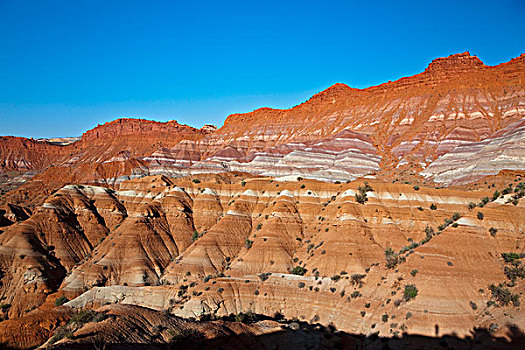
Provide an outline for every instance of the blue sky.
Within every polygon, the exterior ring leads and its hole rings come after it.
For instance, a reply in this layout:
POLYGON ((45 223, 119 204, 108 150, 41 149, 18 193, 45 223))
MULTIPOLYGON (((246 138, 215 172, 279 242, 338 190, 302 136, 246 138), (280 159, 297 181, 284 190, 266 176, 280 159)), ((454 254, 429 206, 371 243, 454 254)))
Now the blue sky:
POLYGON ((32 137, 75 136, 101 123, 123 117, 139 117, 163 121, 172 119, 197 127, 210 123, 220 126, 228 114, 251 111, 260 107, 289 108, 304 101, 314 94, 339 81, 353 87, 363 88, 421 72, 433 58, 469 50, 489 65, 499 64, 525 52, 525 0, 479 1, 237 1, 81 1, 38 1, 0 0, 0 134, 32 137))

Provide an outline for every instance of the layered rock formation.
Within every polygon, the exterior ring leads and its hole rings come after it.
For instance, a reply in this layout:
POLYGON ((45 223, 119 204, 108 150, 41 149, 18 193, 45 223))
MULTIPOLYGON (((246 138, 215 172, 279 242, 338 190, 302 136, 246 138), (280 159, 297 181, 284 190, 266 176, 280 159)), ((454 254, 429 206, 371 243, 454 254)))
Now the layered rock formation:
MULTIPOLYGON (((434 336, 453 333, 466 335, 475 327, 524 323, 525 316, 520 307, 502 307, 486 306, 493 298, 488 286, 506 281, 502 252, 525 252, 522 238, 525 225, 522 199, 515 205, 508 200, 524 186, 515 181, 508 192, 476 209, 469 209, 469 203, 482 203, 484 197, 493 198, 493 189, 477 190, 419 188, 376 181, 370 182, 364 205, 356 200, 362 181, 345 184, 330 184, 308 180, 281 182, 265 178, 234 177, 229 181, 174 179, 157 176, 124 181, 116 191, 94 186, 66 186, 51 196, 24 221, 10 225, 0 237, 0 265, 3 272, 2 299, 10 305, 7 318, 21 317, 45 301, 47 295, 60 291, 73 300, 66 305, 76 307, 93 307, 116 302, 163 310, 183 317, 222 316, 244 312, 272 315, 278 312, 288 318, 334 326, 346 332, 390 336, 396 331, 434 336), (391 247, 400 260, 394 268, 388 268, 385 253, 391 247), (418 292, 415 300, 404 300, 405 285, 416 285, 418 292), (435 333, 436 323, 440 333, 435 333)), ((523 294, 523 282, 519 278, 510 290, 517 295, 523 294)), ((514 180, 521 179, 524 174, 514 174, 514 180)))
MULTIPOLYGON (((230 115, 219 130, 210 125, 198 130, 172 121, 165 123, 131 119, 120 119, 97 127, 85 133, 79 141, 63 146, 54 143, 15 138, 0 138, 0 169, 27 172, 26 177, 18 177, 16 185, 28 180, 36 172, 43 172, 44 179, 50 180, 54 171, 50 166, 60 167, 60 171, 70 178, 79 168, 97 164, 104 169, 93 178, 92 171, 82 171, 86 177, 76 177, 75 183, 95 183, 110 184, 134 177, 161 174, 174 177, 200 173, 238 171, 271 176, 298 176, 326 181, 347 181, 366 174, 374 174, 388 178, 396 177, 412 181, 421 174, 427 179, 450 185, 458 176, 464 183, 488 175, 494 175, 504 168, 523 169, 521 147, 522 134, 517 132, 511 137, 515 146, 510 146, 513 160, 492 151, 493 147, 508 147, 501 135, 524 121, 525 113, 525 55, 498 66, 488 67, 468 52, 434 60, 423 73, 366 89, 353 89, 343 84, 336 84, 299 105, 287 110, 262 108, 250 113, 230 115), (466 155, 465 149, 480 149, 480 154, 468 161, 453 175, 446 168, 446 162, 466 155)), ((9 202, 21 202, 20 193, 14 193, 9 202)))
POLYGON ((422 74, 359 91, 339 83, 286 111, 263 108, 250 113, 229 115, 221 129, 210 126, 197 129, 171 122, 122 119, 93 128, 77 140, 34 140, 11 137, 0 137, 0 319, 0 341, 28 348, 43 344, 52 336, 69 329, 71 339, 46 342, 55 348, 82 347, 82 339, 120 344, 126 337, 138 343, 167 343, 169 334, 153 327, 204 329, 205 339, 216 339, 216 334, 224 331, 245 347, 244 337, 277 333, 281 325, 273 323, 281 317, 363 335, 366 339, 346 338, 352 346, 363 347, 378 336, 388 338, 400 335, 438 337, 447 334, 467 335, 480 326, 492 335, 502 336, 514 326, 525 324, 525 315, 519 301, 523 299, 525 163, 525 55, 495 67, 485 66, 478 58, 465 53, 434 60, 422 74), (60 325, 70 326, 75 309, 88 307, 112 315, 98 326, 87 322, 59 330, 60 325), (255 314, 278 317, 267 324, 207 323, 203 320, 255 314), (36 331, 26 336, 15 334, 17 328, 36 331), (202 319, 203 323, 186 322, 176 317, 202 319))

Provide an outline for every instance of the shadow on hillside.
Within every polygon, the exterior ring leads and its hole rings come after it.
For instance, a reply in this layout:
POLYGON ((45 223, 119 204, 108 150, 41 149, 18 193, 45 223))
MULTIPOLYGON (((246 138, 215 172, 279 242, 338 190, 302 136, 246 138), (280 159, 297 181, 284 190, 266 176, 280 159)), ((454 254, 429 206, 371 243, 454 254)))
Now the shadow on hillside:
MULTIPOLYGON (((385 338, 375 335, 369 336, 349 334, 318 325, 313 325, 301 323, 298 329, 293 330, 287 327, 277 332, 257 336, 245 334, 223 334, 211 339, 206 339, 197 333, 188 338, 179 339, 175 344, 162 344, 153 342, 149 344, 123 343, 111 343, 57 344, 51 349, 102 349, 106 350, 137 349, 141 350, 152 349, 217 349, 248 349, 252 350, 267 349, 525 349, 525 334, 514 326, 509 327, 508 338, 492 336, 487 330, 480 329, 473 331, 469 337, 461 338, 454 335, 448 335, 441 337, 431 337, 405 334, 392 338, 385 338)), ((83 341, 77 338, 76 342, 83 341)))

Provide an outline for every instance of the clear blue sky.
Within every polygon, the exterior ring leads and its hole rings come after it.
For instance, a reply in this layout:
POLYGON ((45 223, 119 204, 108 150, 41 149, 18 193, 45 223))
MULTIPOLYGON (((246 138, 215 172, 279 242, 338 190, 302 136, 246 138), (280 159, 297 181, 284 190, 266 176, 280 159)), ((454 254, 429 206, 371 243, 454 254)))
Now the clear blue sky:
POLYGON ((525 53, 525 0, 475 1, 257 1, 253 0, 235 1, 124 1, 68 0, 60 1, 0 0, 0 134, 38 137, 74 136, 101 123, 121 117, 139 117, 163 121, 172 119, 197 127, 210 122, 220 127, 228 114, 251 111, 260 107, 289 108, 304 101, 314 94, 337 82, 361 88, 421 72, 433 58, 469 50, 491 66, 525 53))

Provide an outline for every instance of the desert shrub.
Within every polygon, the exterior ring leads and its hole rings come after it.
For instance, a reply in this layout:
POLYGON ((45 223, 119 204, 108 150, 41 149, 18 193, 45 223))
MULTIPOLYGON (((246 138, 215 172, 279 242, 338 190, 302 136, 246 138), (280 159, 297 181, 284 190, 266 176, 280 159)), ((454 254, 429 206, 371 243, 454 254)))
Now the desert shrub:
POLYGON ((418 270, 417 269, 413 269, 410 273, 411 273, 411 275, 415 277, 418 272, 418 270))
POLYGON ((487 197, 484 197, 480 200, 482 201, 478 204, 479 207, 483 207, 491 200, 487 197))
POLYGON ((362 283, 362 279, 366 277, 366 275, 362 274, 352 274, 350 278, 351 283, 355 285, 358 284, 362 283))
POLYGON ((416 185, 412 187, 414 188, 413 189, 416 191, 417 191, 421 188, 420 187, 416 185))
POLYGON ((246 185, 246 181, 241 181, 241 185, 244 187, 246 185))
POLYGON ((194 231, 191 238, 192 242, 194 242, 199 238, 202 236, 195 230, 194 231))
POLYGON ((82 309, 73 314, 73 315, 70 320, 70 323, 74 323, 83 324, 90 322, 96 317, 98 313, 92 310, 88 309, 82 309))
POLYGON ((245 245, 246 249, 250 249, 252 247, 253 243, 254 242, 248 239, 245 240, 245 245))
POLYGON ((303 282, 299 282, 298 285, 299 288, 304 288, 305 287, 305 283, 303 282))
POLYGON ((523 266, 515 264, 517 265, 515 266, 510 267, 505 265, 504 272, 506 276, 510 281, 515 282, 517 278, 521 279, 525 278, 525 269, 523 266))
POLYGON ((272 274, 270 273, 262 273, 257 276, 262 280, 260 281, 266 281, 269 277, 272 274))
POLYGON ((398 254, 395 253, 392 249, 393 248, 388 247, 385 251, 385 256, 386 264, 385 266, 390 269, 392 269, 396 267, 399 261, 398 254))
POLYGON ((54 303, 56 307, 57 306, 60 306, 68 302, 69 300, 68 298, 64 296, 61 296, 57 298, 54 303))
POLYGON ((430 209, 432 210, 436 210, 437 209, 437 205, 433 203, 430 205, 430 209))
POLYGON ((503 288, 502 286, 497 286, 493 284, 489 286, 489 290, 490 290, 492 294, 492 298, 494 298, 500 305, 505 306, 509 305, 511 302, 514 306, 518 306, 520 305, 519 296, 520 295, 514 294, 507 288, 503 288))
POLYGON ((364 204, 368 200, 366 192, 371 192, 373 191, 372 187, 367 183, 369 182, 364 182, 363 186, 359 186, 357 189, 358 191, 355 196, 357 202, 361 204, 364 204))
POLYGON ((461 214, 457 212, 455 212, 452 217, 452 220, 455 221, 459 220, 461 218, 461 214))
POLYGON ((70 328, 66 326, 62 326, 57 329, 54 334, 49 340, 49 344, 53 344, 60 340, 65 338, 68 339, 72 339, 73 337, 73 332, 70 328))
POLYGON ((366 193, 364 193, 358 192, 360 193, 356 193, 355 198, 357 203, 364 204, 368 199, 366 193))
POLYGON ((511 252, 509 253, 502 253, 501 255, 506 263, 512 263, 523 257, 518 253, 511 252))
POLYGON ((479 220, 483 220, 484 219, 484 215, 483 212, 479 211, 478 210, 477 217, 479 220))
POLYGON ((341 278, 341 276, 337 275, 335 275, 331 277, 331 280, 336 282, 340 280, 341 278))
POLYGON ((494 201, 498 199, 500 195, 500 192, 498 190, 494 190, 496 191, 494 192, 492 197, 492 201, 494 201))
POLYGON ((361 296, 361 293, 359 291, 355 291, 351 293, 351 298, 357 298, 361 296))
POLYGON ((474 209, 477 205, 473 202, 469 202, 468 206, 468 210, 470 210, 474 209))
POLYGON ((292 274, 297 275, 304 275, 307 271, 304 267, 300 266, 295 266, 291 271, 292 274))
POLYGON ((434 236, 434 229, 427 224, 425 228, 426 237, 430 238, 434 236))
POLYGON ((405 285, 403 296, 406 301, 408 301, 415 298, 417 296, 418 292, 418 291, 417 287, 413 284, 407 284, 409 285, 405 285))
POLYGON ((384 324, 385 323, 388 322, 389 316, 387 314, 383 314, 382 316, 382 320, 384 324))
POLYGON ((260 223, 256 226, 256 230, 260 230, 262 228, 262 224, 260 223))
POLYGON ((202 182, 198 179, 193 179, 192 182, 195 182, 193 183, 197 184, 202 182))
POLYGON ((472 309, 473 310, 477 310, 477 308, 478 308, 476 303, 472 301, 470 301, 469 304, 472 309))
POLYGON ((490 235, 493 237, 495 237, 498 231, 496 228, 491 227, 489 230, 490 235))

